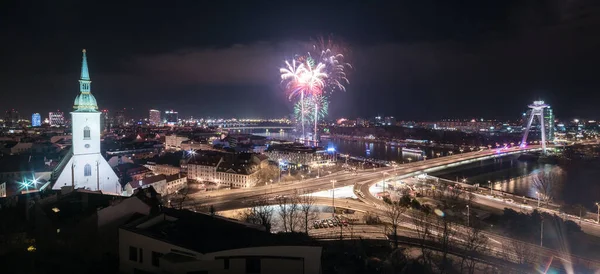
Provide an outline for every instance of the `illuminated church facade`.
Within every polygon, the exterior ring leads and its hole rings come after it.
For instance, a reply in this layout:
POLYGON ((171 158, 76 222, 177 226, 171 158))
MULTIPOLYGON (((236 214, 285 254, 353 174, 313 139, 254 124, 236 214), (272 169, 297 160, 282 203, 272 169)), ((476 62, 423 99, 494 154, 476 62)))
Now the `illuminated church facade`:
POLYGON ((66 186, 70 186, 74 189, 83 188, 94 191, 101 190, 103 193, 121 195, 121 188, 118 177, 108 163, 101 154, 100 146, 101 142, 101 124, 100 122, 101 114, 98 110, 96 99, 91 93, 91 82, 87 62, 86 51, 84 48, 83 52, 81 72, 79 83, 80 93, 76 98, 74 102, 74 110, 71 114, 72 122, 72 147, 68 154, 57 167, 53 173, 52 180, 54 180, 53 189, 60 189, 66 186))

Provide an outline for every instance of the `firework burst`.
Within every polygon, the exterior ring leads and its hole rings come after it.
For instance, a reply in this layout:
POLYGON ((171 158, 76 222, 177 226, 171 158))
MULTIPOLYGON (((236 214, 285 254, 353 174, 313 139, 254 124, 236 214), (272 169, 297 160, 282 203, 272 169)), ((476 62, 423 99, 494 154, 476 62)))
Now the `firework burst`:
POLYGON ((295 113, 297 120, 300 120, 302 127, 302 137, 305 137, 305 123, 314 123, 314 140, 317 141, 317 130, 318 120, 323 118, 327 115, 328 101, 324 94, 325 92, 346 91, 345 85, 349 84, 346 72, 346 68, 353 68, 350 64, 345 61, 345 57, 343 53, 348 50, 339 43, 334 43, 331 35, 328 39, 320 38, 312 45, 312 49, 304 55, 296 55, 292 62, 285 61, 285 67, 280 69, 282 82, 285 82, 285 89, 289 95, 289 99, 298 98, 299 100, 295 105, 295 113), (313 115, 312 119, 305 119, 311 114, 313 115))
MULTIPOLYGON (((302 109, 302 101, 298 101, 294 106, 294 116, 297 121, 301 121, 303 114, 305 117, 305 123, 308 125, 314 123, 314 116, 313 116, 315 105, 315 100, 311 97, 306 97, 304 100, 304 112, 302 109)), ((318 114, 318 119, 323 120, 328 114, 328 106, 329 102, 327 96, 317 96, 318 114)))

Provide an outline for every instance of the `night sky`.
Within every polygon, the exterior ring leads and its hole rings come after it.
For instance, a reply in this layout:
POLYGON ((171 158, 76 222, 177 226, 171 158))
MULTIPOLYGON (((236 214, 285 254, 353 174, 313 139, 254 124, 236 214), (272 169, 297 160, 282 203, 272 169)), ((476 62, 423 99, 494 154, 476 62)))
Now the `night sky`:
POLYGON ((222 117, 280 117, 291 114, 291 106, 281 87, 278 68, 312 38, 332 34, 351 49, 349 57, 355 68, 350 72, 347 92, 332 95, 330 118, 383 115, 394 115, 400 120, 480 117, 509 119, 518 117, 532 100, 542 99, 551 104, 559 118, 583 117, 595 118, 599 117, 600 58, 600 1, 557 0, 539 1, 428 1, 142 1, 20 1, 0 0, 0 109, 17 108, 24 117, 39 111, 43 117, 50 111, 58 109, 70 111, 77 92, 82 48, 87 48, 93 93, 102 109, 132 108, 136 116, 146 116, 149 108, 178 110, 182 115, 222 117))

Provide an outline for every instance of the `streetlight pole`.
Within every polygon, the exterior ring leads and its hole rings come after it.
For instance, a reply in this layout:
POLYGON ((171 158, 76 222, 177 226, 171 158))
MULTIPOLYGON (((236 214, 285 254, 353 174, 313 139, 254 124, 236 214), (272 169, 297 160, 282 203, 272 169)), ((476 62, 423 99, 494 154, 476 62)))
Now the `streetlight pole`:
POLYGON ((543 217, 541 220, 541 226, 540 241, 540 246, 543 247, 543 217))
POLYGON ((467 211, 467 226, 470 227, 470 209, 469 205, 466 205, 467 211))
POLYGON ((383 192, 382 192, 384 196, 385 194, 385 174, 387 174, 386 172, 382 172, 382 176, 383 192))
POLYGON ((598 209, 597 214, 597 223, 600 223, 600 202, 596 202, 595 205, 596 205, 598 209))
POLYGON ((281 183, 281 167, 282 159, 279 159, 278 164, 278 168, 279 174, 278 183, 281 183))
POLYGON ((336 180, 331 180, 332 186, 332 204, 333 210, 332 217, 335 217, 335 186, 336 180))
POLYGON ((491 181, 492 180, 488 180, 488 182, 490 189, 490 195, 493 195, 493 189, 491 181))

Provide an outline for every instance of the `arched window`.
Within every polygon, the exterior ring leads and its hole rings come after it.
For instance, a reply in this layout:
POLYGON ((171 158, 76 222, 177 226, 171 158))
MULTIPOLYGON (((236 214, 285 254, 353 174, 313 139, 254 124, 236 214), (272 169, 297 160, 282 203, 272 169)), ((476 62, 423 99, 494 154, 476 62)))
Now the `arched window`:
POLYGON ((92 165, 86 164, 84 167, 84 176, 91 176, 92 171, 91 166, 92 165))
POLYGON ((85 128, 84 126, 84 139, 90 139, 90 128, 86 126, 85 128))

